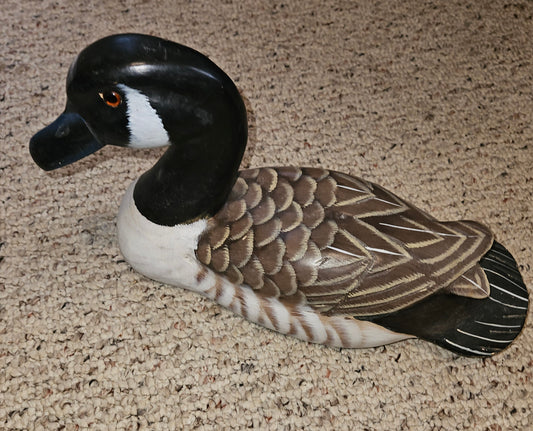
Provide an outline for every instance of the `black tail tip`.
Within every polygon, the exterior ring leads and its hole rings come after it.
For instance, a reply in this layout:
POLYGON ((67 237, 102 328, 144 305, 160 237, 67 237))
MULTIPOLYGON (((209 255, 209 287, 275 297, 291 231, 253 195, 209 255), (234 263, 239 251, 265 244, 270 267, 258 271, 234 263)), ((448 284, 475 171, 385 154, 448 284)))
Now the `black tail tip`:
POLYGON ((459 323, 453 333, 444 335, 438 344, 461 355, 472 356, 491 356, 507 348, 518 336, 524 327, 528 311, 529 298, 527 288, 524 283, 516 262, 512 255, 500 244, 495 241, 492 247, 481 260, 480 264, 486 275, 490 284, 490 296, 481 300, 464 298, 470 310, 470 318, 466 318, 459 323))
POLYGON ((377 319, 375 322, 394 331, 409 334, 433 343, 462 356, 489 357, 504 350, 516 339, 523 329, 528 311, 528 292, 514 258, 501 244, 495 242, 492 247, 479 262, 490 283, 490 295, 483 299, 469 298, 446 293, 432 296, 402 311, 377 319))

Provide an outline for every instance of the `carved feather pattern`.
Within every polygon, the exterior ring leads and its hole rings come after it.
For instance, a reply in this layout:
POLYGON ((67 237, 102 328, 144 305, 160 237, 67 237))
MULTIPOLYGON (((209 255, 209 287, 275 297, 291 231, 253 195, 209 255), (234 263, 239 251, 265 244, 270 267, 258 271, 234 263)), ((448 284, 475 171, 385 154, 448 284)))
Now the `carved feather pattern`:
POLYGON ((241 171, 226 204, 209 222, 209 227, 200 238, 196 254, 201 262, 234 283, 248 285, 259 295, 279 298, 289 304, 305 302, 318 311, 328 315, 337 314, 369 319, 405 308, 439 291, 477 298, 487 297, 490 285, 477 263, 492 245, 492 234, 484 227, 474 222, 440 222, 379 186, 348 175, 322 169, 285 167, 252 169, 241 171))

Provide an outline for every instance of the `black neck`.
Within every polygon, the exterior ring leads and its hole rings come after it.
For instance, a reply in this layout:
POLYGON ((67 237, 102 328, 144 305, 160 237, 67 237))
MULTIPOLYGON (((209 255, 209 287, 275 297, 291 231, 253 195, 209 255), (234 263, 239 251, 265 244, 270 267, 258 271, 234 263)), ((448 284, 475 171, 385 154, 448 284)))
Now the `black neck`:
POLYGON ((212 216, 221 208, 228 196, 236 180, 240 163, 245 149, 247 138, 246 111, 240 98, 231 110, 227 108, 211 128, 202 131, 201 135, 179 143, 173 143, 157 163, 139 178, 134 191, 134 198, 137 208, 144 216, 156 224, 171 226, 190 222, 199 218, 212 216))

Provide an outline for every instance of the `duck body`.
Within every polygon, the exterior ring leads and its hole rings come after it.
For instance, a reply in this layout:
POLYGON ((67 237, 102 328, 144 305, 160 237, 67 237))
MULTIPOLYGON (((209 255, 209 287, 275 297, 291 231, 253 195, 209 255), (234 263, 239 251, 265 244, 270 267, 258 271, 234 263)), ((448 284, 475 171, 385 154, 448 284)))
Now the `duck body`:
POLYGON ((121 204, 117 222, 120 249, 125 258, 135 270, 152 279, 196 292, 212 300, 251 321, 281 333, 292 335, 302 340, 338 347, 349 347, 356 348, 373 347, 413 337, 405 334, 399 334, 375 324, 339 316, 325 316, 302 301, 295 303, 295 297, 256 290, 243 283, 235 283, 223 274, 205 265, 197 256, 199 242, 210 237, 209 221, 202 219, 186 225, 166 226, 153 223, 140 213, 133 198, 134 184, 128 188, 121 204))
POLYGON ((121 204, 117 221, 120 250, 134 269, 150 278, 198 292, 251 321, 307 341, 339 347, 373 347, 417 336, 462 355, 489 356, 504 349, 517 337, 523 327, 528 307, 528 294, 514 259, 482 224, 470 221, 441 222, 377 185, 342 173, 319 168, 269 167, 238 171, 247 140, 246 109, 231 79, 206 57, 192 49, 151 36, 126 34, 101 39, 82 51, 71 67, 67 80, 68 105, 60 118, 32 138, 29 149, 38 166, 49 170, 73 162, 108 144, 136 148, 170 145, 160 160, 128 188, 121 204))

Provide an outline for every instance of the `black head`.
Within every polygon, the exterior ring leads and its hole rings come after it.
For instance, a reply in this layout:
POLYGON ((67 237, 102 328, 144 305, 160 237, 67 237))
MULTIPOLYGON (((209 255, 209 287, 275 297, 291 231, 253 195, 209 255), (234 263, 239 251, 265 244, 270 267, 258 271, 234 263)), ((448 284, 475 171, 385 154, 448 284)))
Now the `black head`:
POLYGON ((67 79, 67 104, 64 113, 52 124, 35 135, 30 142, 30 151, 36 163, 46 170, 54 169, 75 161, 97 150, 105 145, 116 145, 126 147, 152 147, 172 143, 182 147, 184 157, 193 157, 195 152, 207 149, 202 147, 206 136, 213 135, 226 136, 233 143, 224 149, 224 153, 229 153, 240 162, 244 148, 231 148, 237 141, 239 146, 246 142, 246 115, 242 99, 230 78, 208 58, 192 49, 157 37, 135 34, 121 34, 103 38, 90 45, 81 52, 70 67, 67 79), (227 136, 228 124, 231 131, 232 136, 227 136))

